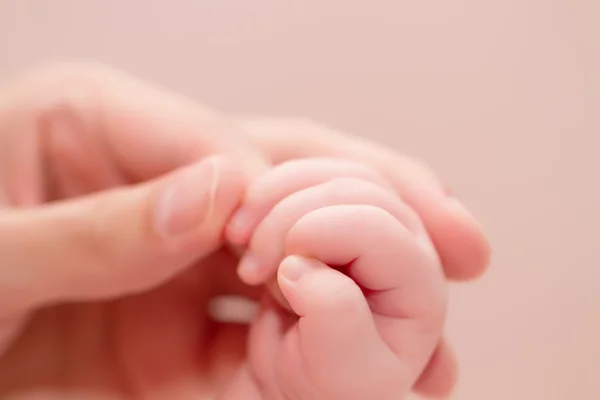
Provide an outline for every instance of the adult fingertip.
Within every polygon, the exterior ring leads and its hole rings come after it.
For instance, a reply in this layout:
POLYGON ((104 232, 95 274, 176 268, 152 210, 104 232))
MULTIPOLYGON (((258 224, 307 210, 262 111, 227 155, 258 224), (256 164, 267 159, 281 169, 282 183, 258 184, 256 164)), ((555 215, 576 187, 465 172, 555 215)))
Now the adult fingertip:
POLYGON ((154 217, 154 226, 159 234, 166 237, 180 236, 193 230, 209 218, 214 206, 216 190, 219 178, 214 159, 208 159, 197 165, 189 167, 177 174, 161 189, 156 202, 154 217))
POLYGON ((446 203, 446 207, 453 212, 456 216, 464 221, 464 224, 468 226, 474 237, 480 239, 482 251, 488 256, 481 261, 489 261, 489 255, 491 252, 491 246, 487 238, 487 235, 483 226, 479 220, 474 216, 462 202, 455 197, 448 197, 446 203))
POLYGON ((421 218, 441 260, 446 276, 451 280, 464 281, 476 279, 486 271, 490 261, 490 245, 481 225, 477 220, 457 198, 445 195, 443 192, 426 190, 413 191, 411 197, 407 199, 409 203, 417 212, 421 218))
POLYGON ((447 216, 446 220, 440 230, 440 235, 444 235, 444 240, 439 240, 440 253, 442 261, 447 268, 445 268, 448 277, 457 280, 471 280, 479 277, 488 269, 491 258, 491 247, 482 226, 460 201, 452 197, 445 200, 444 205, 447 216))
POLYGON ((414 391, 420 395, 426 398, 443 400, 452 398, 454 392, 459 378, 459 368, 456 356, 451 347, 443 340, 433 354, 426 368, 415 385, 414 391))
POLYGON ((213 156, 177 172, 167 179, 160 187, 156 196, 154 212, 154 227, 158 234, 165 238, 174 238, 181 237, 217 222, 213 228, 218 228, 222 230, 241 200, 245 186, 245 182, 242 174, 227 158, 220 156, 213 156))

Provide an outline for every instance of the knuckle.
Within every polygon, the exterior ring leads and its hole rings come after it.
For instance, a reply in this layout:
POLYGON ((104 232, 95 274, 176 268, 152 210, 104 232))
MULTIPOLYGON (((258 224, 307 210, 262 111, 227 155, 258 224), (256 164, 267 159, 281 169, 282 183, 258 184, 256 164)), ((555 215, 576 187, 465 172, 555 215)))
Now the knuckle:
POLYGON ((100 86, 107 76, 116 72, 111 68, 104 65, 91 62, 54 62, 41 65, 28 71, 24 75, 25 80, 41 83, 44 86, 54 87, 58 85, 74 82, 79 85, 100 86))
POLYGON ((335 178, 328 182, 326 189, 329 194, 336 197, 346 198, 360 195, 373 190, 379 190, 379 187, 375 184, 359 178, 351 177, 338 177, 340 178, 335 178))
POLYGON ((90 65, 78 64, 50 64, 30 71, 17 81, 16 97, 11 103, 15 110, 14 116, 36 127, 38 131, 44 132, 46 126, 58 120, 87 125, 91 114, 89 110, 95 109, 93 102, 98 100, 100 92, 104 79, 99 69, 90 65))
POLYGON ((366 206, 372 206, 373 209, 364 209, 364 213, 390 214, 412 231, 423 233, 425 229, 419 216, 413 208, 399 197, 379 185, 372 182, 354 178, 340 178, 332 180, 330 185, 327 190, 330 196, 346 200, 366 200, 366 206))
POLYGON ((93 88, 100 88, 106 79, 108 68, 91 64, 77 63, 55 63, 43 65, 25 72, 16 82, 17 87, 22 88, 21 93, 29 100, 31 100, 31 95, 41 96, 43 98, 48 96, 58 98, 63 97, 63 93, 72 91, 75 87, 81 90, 90 90, 93 88))

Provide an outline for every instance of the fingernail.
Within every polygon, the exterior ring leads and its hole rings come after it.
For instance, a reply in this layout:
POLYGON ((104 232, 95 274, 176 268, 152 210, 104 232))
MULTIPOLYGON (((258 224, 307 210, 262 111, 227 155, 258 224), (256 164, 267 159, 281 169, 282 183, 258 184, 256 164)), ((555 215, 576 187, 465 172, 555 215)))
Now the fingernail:
POLYGON ((238 266, 238 274, 245 282, 250 283, 255 283, 256 279, 260 267, 260 263, 258 259, 251 251, 247 251, 241 259, 238 266))
POLYGON ((282 277, 291 282, 296 282, 300 280, 308 271, 309 267, 305 260, 299 257, 292 256, 284 260, 280 266, 279 273, 282 277))
POLYGON ((210 217, 214 203, 218 181, 213 160, 206 160, 200 164, 188 168, 172 178, 172 182, 167 183, 159 195, 155 216, 156 228, 160 234, 167 236, 179 236, 192 231, 202 225, 202 223, 210 217))

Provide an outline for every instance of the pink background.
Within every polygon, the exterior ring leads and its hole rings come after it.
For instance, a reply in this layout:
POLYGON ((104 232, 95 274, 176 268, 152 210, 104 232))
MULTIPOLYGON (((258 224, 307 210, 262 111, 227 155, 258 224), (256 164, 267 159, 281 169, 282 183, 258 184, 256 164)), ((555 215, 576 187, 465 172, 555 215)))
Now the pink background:
POLYGON ((456 398, 468 400, 545 399, 600 399, 600 245, 600 158, 596 158, 600 144, 600 3, 596 0, 552 0, 360 1, 342 0, 282 1, 218 0, 42 1, 4 0, 0 1, 0 78, 4 79, 21 68, 45 61, 80 58, 107 62, 228 111, 307 116, 382 141, 425 159, 434 166, 483 222, 495 247, 492 271, 479 283, 454 287, 449 329, 463 363, 462 380, 456 398))

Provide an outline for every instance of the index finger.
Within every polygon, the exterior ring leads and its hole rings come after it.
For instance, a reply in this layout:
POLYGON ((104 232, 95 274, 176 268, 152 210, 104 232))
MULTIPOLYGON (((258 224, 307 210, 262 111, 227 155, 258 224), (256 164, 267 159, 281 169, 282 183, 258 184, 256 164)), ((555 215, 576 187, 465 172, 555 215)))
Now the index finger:
MULTIPOLYGON (((115 176, 124 177, 126 183, 146 181, 215 153, 227 153, 243 163, 247 172, 258 171, 265 167, 264 161, 243 136, 236 133, 236 128, 218 113, 191 100, 148 85, 117 70, 93 64, 60 64, 32 70, 13 80, 11 84, 3 89, 0 101, 0 141, 3 163, 3 179, 8 182, 8 192, 19 192, 13 171, 19 169, 21 180, 43 184, 46 157, 50 147, 51 131, 56 124, 70 128, 71 132, 61 143, 61 162, 69 163, 69 168, 91 180, 98 180, 100 186, 115 184, 115 176)), ((25 203, 35 202, 29 198, 25 203)))

